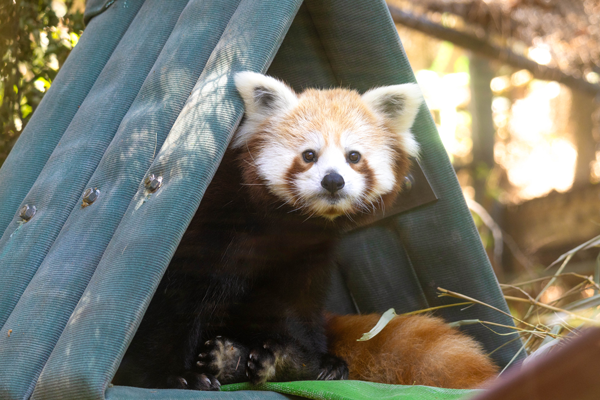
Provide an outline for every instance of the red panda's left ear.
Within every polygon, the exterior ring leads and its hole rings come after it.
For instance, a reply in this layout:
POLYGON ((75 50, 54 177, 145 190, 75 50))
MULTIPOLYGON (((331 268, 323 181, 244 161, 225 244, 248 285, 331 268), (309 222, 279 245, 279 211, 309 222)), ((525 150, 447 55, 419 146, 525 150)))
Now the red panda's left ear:
POLYGON ((416 117, 423 99, 419 88, 417 84, 402 84, 376 88, 367 92, 362 96, 362 100, 374 111, 388 121, 390 126, 399 134, 405 151, 410 155, 414 157, 418 157, 419 147, 410 130, 416 117))

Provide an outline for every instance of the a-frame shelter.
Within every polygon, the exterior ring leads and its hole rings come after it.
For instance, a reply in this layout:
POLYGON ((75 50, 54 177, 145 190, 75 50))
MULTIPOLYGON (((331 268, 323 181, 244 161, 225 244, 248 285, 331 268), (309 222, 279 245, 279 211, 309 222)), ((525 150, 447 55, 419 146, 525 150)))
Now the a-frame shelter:
MULTIPOLYGON (((203 398, 283 398, 283 394, 264 392, 211 393, 149 390, 110 387, 111 379, 177 246, 198 205, 243 114, 243 104, 233 85, 233 73, 245 70, 268 73, 297 88, 344 86, 363 91, 378 86, 415 81, 412 71, 383 0, 88 0, 86 12, 87 28, 29 122, 0 171, 0 341, 0 399, 203 398), (163 180, 157 191, 149 191, 146 178, 153 174, 163 180)), ((414 186, 433 199, 367 227, 351 233, 340 247, 338 262, 342 267, 331 295, 331 308, 337 312, 407 311, 450 303, 436 294, 437 287, 452 289, 509 312, 428 109, 423 105, 413 129, 423 151, 414 186)), ((478 325, 464 328, 492 352, 496 362, 503 367, 517 353, 521 345, 478 325)), ((465 310, 454 307, 439 312, 448 320, 480 319, 511 325, 511 318, 478 305, 465 310)), ((335 382, 346 386, 346 393, 360 393, 360 383, 335 382)))

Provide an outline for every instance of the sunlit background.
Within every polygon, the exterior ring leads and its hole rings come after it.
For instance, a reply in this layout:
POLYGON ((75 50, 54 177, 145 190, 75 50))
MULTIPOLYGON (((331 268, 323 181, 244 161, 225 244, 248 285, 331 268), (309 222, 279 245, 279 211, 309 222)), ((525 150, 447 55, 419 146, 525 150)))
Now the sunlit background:
MULTIPOLYGON (((494 160, 505 171, 510 185, 498 198, 505 203, 518 203, 532 198, 544 196, 552 191, 564 192, 570 189, 573 183, 577 153, 567 129, 568 107, 570 100, 570 91, 557 82, 535 80, 526 69, 494 77, 489 84, 494 95, 492 106, 494 126, 496 130, 496 142, 494 146, 494 160)), ((452 65, 452 72, 445 72, 440 66, 440 58, 446 57, 445 52, 465 52, 444 41, 431 67, 414 71, 422 89, 428 106, 432 112, 442 141, 452 161, 458 166, 470 163, 472 146, 471 115, 468 110, 471 99, 469 85, 468 58, 461 54, 452 65)), ((593 171, 596 180, 600 167, 596 162, 593 171)), ((472 187, 464 185, 465 192, 472 195, 472 187)))

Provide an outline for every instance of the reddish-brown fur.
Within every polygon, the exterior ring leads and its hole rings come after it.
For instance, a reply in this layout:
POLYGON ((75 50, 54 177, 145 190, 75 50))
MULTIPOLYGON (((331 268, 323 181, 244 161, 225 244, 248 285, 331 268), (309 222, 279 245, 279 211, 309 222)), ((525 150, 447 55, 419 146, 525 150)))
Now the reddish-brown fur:
POLYGON ((361 380, 393 384, 433 386, 447 388, 475 388, 496 375, 498 370, 476 341, 468 336, 450 327, 441 319, 429 316, 397 316, 377 335, 369 341, 357 342, 361 335, 371 330, 379 320, 380 315, 373 314, 358 316, 328 316, 327 331, 330 352, 347 361, 349 368, 349 379, 361 380))

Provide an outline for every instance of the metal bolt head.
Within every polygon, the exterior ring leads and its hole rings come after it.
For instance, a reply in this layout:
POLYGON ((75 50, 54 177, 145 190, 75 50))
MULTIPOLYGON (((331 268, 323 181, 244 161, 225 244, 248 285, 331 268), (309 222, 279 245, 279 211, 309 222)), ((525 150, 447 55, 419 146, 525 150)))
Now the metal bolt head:
POLYGON ((35 206, 30 206, 26 204, 20 209, 20 213, 19 215, 22 220, 26 222, 30 220, 35 214, 37 210, 35 206))
POLYGON ((100 194, 100 191, 96 188, 90 188, 86 189, 83 195, 83 202, 85 205, 89 205, 96 201, 100 194))
POLYGON ((164 179, 160 176, 156 176, 153 174, 149 175, 145 178, 145 185, 147 189, 151 192, 153 192, 160 188, 162 184, 162 179, 164 179))
POLYGON ((411 174, 407 174, 404 178, 404 180, 402 186, 404 191, 410 191, 414 185, 414 179, 412 175, 411 174))

